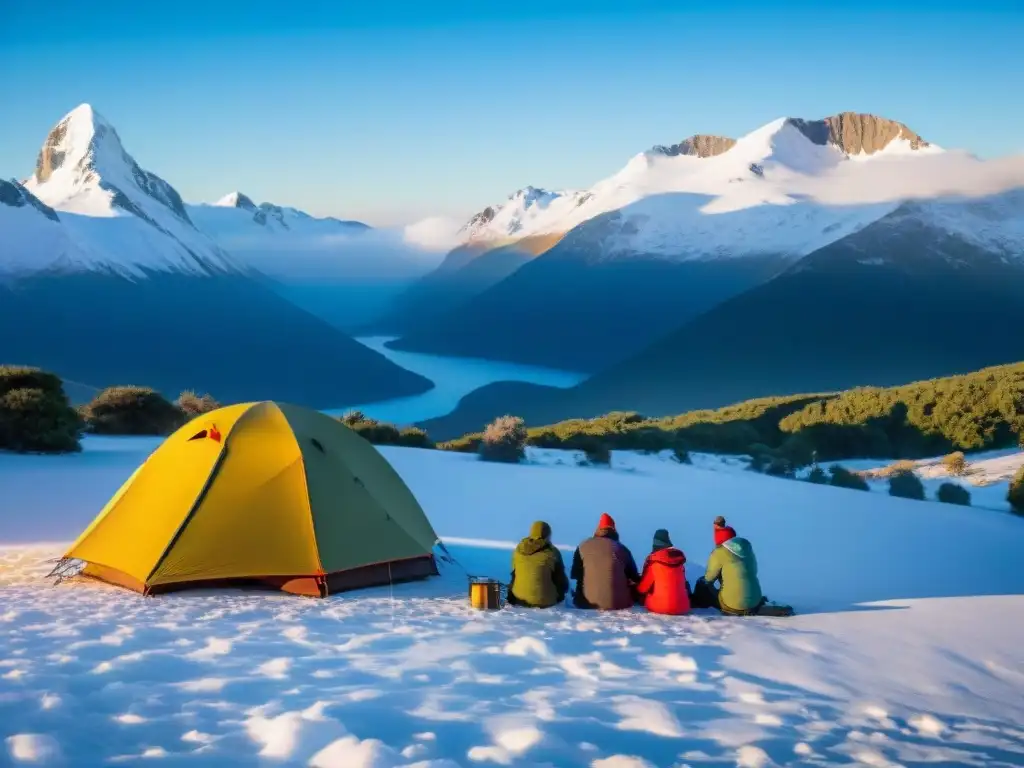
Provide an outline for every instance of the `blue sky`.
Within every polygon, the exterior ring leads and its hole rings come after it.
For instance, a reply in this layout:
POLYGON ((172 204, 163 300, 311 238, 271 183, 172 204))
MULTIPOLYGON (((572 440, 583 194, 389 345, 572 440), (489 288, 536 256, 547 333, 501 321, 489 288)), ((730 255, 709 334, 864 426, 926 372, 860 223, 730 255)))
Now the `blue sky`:
POLYGON ((1024 26, 1024 4, 1020 0, 917 3, 860 1, 853 4, 762 0, 709 2, 633 0, 519 2, 254 0, 156 2, 49 0, 45 3, 0 1, 0 177, 28 175, 46 131, 67 111, 86 100, 110 120, 139 164, 166 178, 190 201, 211 200, 237 188, 255 198, 380 224, 402 223, 433 214, 464 216, 528 184, 557 188, 586 186, 620 168, 635 152, 698 132, 738 136, 782 115, 818 117, 844 110, 868 111, 901 120, 933 142, 993 156, 1024 151, 1023 55, 1019 35, 1024 26))

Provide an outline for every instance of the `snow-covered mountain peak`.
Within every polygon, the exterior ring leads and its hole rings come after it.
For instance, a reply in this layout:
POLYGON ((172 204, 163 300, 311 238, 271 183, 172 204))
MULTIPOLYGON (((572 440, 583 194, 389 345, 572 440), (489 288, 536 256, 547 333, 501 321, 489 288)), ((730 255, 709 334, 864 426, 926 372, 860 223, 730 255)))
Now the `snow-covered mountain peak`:
POLYGON ((257 207, 251 198, 240 192, 234 191, 217 200, 213 205, 219 207, 237 208, 249 211, 255 211, 257 207))
POLYGON ((56 175, 78 174, 84 180, 91 175, 96 175, 102 167, 124 162, 125 153, 117 134, 109 122, 105 119, 88 104, 82 104, 70 112, 50 130, 38 155, 34 179, 39 184, 48 182, 56 175))
POLYGON ((89 104, 82 104, 70 112, 51 129, 38 156, 34 175, 24 185, 45 203, 59 209, 94 216, 134 215, 161 229, 161 222, 169 214, 188 226, 192 226, 181 197, 172 186, 155 175, 142 169, 125 149, 115 128, 89 104))

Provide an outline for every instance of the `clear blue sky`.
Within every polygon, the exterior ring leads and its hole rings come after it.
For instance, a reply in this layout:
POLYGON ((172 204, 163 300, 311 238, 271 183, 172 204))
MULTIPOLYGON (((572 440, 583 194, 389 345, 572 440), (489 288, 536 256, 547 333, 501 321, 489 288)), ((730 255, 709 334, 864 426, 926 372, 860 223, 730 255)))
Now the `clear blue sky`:
POLYGON ((927 3, 790 1, 516 0, 512 2, 440 0, 354 2, 311 0, 139 0, 0 2, 0 177, 27 176, 46 132, 64 113, 85 100, 112 121, 140 164, 166 178, 190 201, 211 200, 237 188, 256 198, 381 224, 404 222, 429 214, 466 215, 526 184, 550 187, 586 186, 620 168, 635 152, 701 131, 738 136, 782 115, 818 117, 844 110, 869 111, 902 120, 933 142, 990 156, 1024 151, 1024 44, 1024 3, 1020 0, 927 3))

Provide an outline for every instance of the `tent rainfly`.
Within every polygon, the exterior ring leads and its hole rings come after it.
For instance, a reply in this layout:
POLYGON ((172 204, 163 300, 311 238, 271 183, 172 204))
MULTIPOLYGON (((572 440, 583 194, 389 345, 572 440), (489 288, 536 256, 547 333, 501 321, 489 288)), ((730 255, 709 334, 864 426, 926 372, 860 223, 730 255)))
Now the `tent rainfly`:
POLYGON ((439 539, 414 495, 384 457, 372 445, 336 419, 302 407, 269 401, 227 406, 193 420, 168 437, 130 477, 67 552, 64 561, 83 561, 82 574, 148 594, 196 586, 259 585, 297 594, 324 597, 338 591, 422 578, 438 573, 432 550, 439 539))

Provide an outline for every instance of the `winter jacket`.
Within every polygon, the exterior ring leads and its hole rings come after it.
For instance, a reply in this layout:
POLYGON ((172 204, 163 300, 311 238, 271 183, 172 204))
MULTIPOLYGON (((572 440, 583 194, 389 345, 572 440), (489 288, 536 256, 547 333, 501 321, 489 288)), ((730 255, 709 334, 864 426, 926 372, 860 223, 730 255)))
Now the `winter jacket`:
POLYGON ((758 578, 758 571, 756 558, 750 542, 744 538, 737 537, 731 539, 716 547, 709 557, 704 580, 713 585, 717 579, 721 581, 719 600, 723 612, 749 611, 760 604, 763 596, 758 578))
POLYGON ((520 541, 513 553, 511 580, 509 586, 509 600, 511 604, 529 607, 544 608, 550 607, 563 601, 568 591, 569 585, 561 552, 545 538, 534 538, 528 537, 520 541))
POLYGON ((691 606, 685 571, 686 558, 683 552, 673 546, 653 551, 646 559, 637 592, 644 598, 644 604, 647 610, 653 613, 672 615, 682 615, 689 612, 691 606))
POLYGON ((628 549, 618 541, 618 536, 614 529, 602 528, 597 530, 594 536, 581 543, 574 553, 570 576, 578 583, 574 595, 574 605, 580 608, 607 610, 625 609, 633 606, 634 586, 640 579, 633 556, 628 549))

